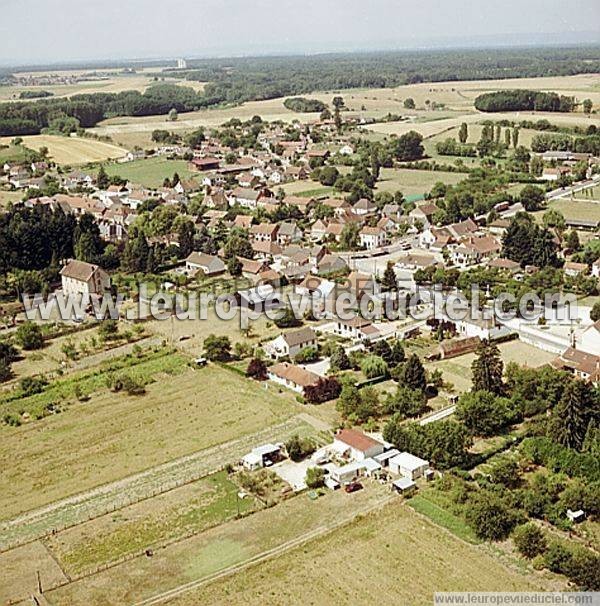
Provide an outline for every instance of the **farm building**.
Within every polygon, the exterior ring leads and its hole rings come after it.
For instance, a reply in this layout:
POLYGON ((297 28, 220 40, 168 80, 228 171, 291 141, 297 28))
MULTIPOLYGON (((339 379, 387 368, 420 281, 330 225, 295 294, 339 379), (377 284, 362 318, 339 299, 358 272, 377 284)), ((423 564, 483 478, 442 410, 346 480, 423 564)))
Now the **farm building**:
POLYGON ((384 452, 385 446, 380 442, 359 431, 351 429, 342 429, 335 435, 334 439, 333 448, 341 455, 345 456, 354 461, 362 461, 365 459, 374 457, 384 452))
POLYGON ((243 457, 242 461, 243 467, 249 470, 253 470, 269 466, 281 458, 281 445, 266 444, 253 449, 243 457))
POLYGON ((411 480, 414 480, 424 475, 424 474, 429 468, 429 462, 413 455, 407 452, 403 452, 389 460, 389 467, 391 472, 396 473, 411 480))

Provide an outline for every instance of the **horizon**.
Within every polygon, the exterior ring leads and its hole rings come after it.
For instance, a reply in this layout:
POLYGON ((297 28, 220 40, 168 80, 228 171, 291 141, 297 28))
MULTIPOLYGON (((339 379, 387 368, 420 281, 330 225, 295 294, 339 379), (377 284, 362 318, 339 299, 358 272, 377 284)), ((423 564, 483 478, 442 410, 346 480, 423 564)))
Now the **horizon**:
POLYGON ((192 60, 250 57, 388 52, 539 47, 584 46, 600 44, 600 5, 590 0, 573 1, 567 20, 562 2, 535 0, 524 6, 514 0, 498 5, 488 0, 479 3, 474 11, 470 0, 458 0, 440 5, 430 0, 425 0, 418 6, 408 6, 389 0, 375 0, 365 7, 356 0, 318 2, 310 0, 300 8, 288 1, 261 0, 250 5, 238 0, 193 2, 189 0, 177 0, 166 7, 152 1, 132 0, 125 2, 91 0, 82 6, 73 0, 22 1, 6 0, 0 32, 0 64, 4 67, 32 67, 71 64, 115 63, 166 60, 181 57, 192 60), (22 45, 22 32, 28 32, 28 45, 22 45))

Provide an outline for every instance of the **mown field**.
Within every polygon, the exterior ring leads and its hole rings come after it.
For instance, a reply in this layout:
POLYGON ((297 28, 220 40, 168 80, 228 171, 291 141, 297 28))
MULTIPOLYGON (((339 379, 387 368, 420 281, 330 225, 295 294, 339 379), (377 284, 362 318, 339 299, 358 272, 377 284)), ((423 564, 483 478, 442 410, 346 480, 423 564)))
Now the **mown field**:
POLYGON ((555 209, 562 213, 566 220, 577 220, 600 221, 600 201, 589 201, 582 198, 577 199, 563 198, 564 199, 554 200, 549 203, 549 208, 555 209))
POLYGON ((405 169, 394 169, 382 168, 380 172, 380 179, 377 183, 376 191, 383 191, 394 192, 399 190, 409 199, 416 199, 421 198, 432 189, 433 185, 438 182, 442 182, 450 185, 455 184, 465 179, 467 175, 461 173, 457 173, 438 171, 428 171, 405 169))
POLYGON ((117 175, 135 184, 140 184, 146 187, 151 188, 161 187, 166 178, 172 179, 175 172, 183 179, 187 179, 193 176, 198 176, 198 172, 193 172, 188 169, 188 163, 183 160, 169 160, 163 157, 157 157, 155 158, 147 158, 124 163, 112 163, 105 166, 106 171, 110 176, 117 175))
POLYGON ((71 402, 65 411, 18 427, 0 426, 0 465, 4 471, 0 479, 0 519, 9 519, 21 513, 68 496, 127 476, 184 455, 232 440, 289 418, 297 409, 293 399, 273 391, 267 392, 259 385, 218 366, 197 370, 176 366, 168 375, 159 368, 152 369, 153 383, 147 386, 145 396, 133 396, 109 391, 102 376, 96 377, 98 391, 92 391, 89 401, 79 402, 72 394, 74 387, 72 380, 68 383, 70 396, 56 392, 59 403, 66 398, 71 402))
MULTIPOLYGON (((43 147, 48 148, 49 158, 58 164, 67 165, 76 165, 116 158, 124 157, 127 150, 110 143, 90 139, 52 135, 34 135, 23 137, 23 145, 28 148, 38 150, 43 147)), ((1 138, 0 143, 7 145, 10 141, 10 138, 1 138)))
POLYGON ((431 605, 434 591, 531 591, 547 589, 549 581, 541 574, 507 567, 491 556, 487 550, 464 542, 436 526, 399 502, 393 502, 380 511, 372 513, 330 534, 278 557, 181 596, 170 603, 179 606, 230 604, 234 605, 289 604, 294 605, 335 603, 340 605, 393 604, 431 605))

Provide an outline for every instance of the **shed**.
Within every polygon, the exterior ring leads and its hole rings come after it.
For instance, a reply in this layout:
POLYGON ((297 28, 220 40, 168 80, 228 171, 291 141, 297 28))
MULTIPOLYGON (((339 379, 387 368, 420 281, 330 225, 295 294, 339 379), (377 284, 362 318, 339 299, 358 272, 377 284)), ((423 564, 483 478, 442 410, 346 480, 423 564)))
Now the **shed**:
POLYGON ((389 460, 390 471, 401 475, 412 480, 414 480, 422 476, 429 467, 429 462, 413 455, 407 452, 403 452, 389 460))
POLYGON ((415 489, 416 485, 414 481, 405 477, 403 477, 393 482, 392 483, 392 489, 401 494, 403 494, 415 489))

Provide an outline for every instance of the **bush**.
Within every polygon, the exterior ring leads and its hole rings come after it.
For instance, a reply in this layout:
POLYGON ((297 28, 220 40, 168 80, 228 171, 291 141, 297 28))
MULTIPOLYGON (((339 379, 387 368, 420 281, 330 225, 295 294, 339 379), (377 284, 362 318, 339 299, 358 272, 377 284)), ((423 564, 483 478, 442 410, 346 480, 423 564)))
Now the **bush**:
POLYGON ((230 359, 231 353, 231 343, 229 338, 225 336, 217 336, 211 333, 203 342, 206 358, 212 361, 219 361, 224 362, 230 359))
POLYGON ((309 403, 316 404, 323 403, 337 398, 341 392, 341 386, 337 379, 331 377, 329 378, 320 378, 318 382, 313 386, 309 386, 304 389, 304 394, 306 399, 309 403))
POLYGON ((246 372, 247 376, 260 381, 267 379, 267 369, 265 363, 261 360, 257 358, 253 358, 248 365, 246 372))
POLYGON ((513 533, 512 538, 520 554, 529 559, 533 558, 544 553, 547 547, 547 543, 545 535, 541 529, 533 522, 531 522, 518 526, 513 533))
POLYGON ((114 339, 118 338, 118 322, 115 320, 109 319, 111 320, 103 320, 100 324, 98 334, 101 340, 104 341, 114 340, 114 339))
POLYGON ((319 356, 317 347, 308 346, 310 347, 304 347, 295 357, 295 363, 309 363, 317 361, 319 356))
POLYGON ((17 330, 15 337, 18 343, 26 350, 35 350, 43 348, 43 335, 40 326, 30 321, 23 323, 17 330))
POLYGON ((572 555, 570 550, 564 545, 556 541, 551 541, 545 554, 545 563, 547 568, 553 572, 558 573, 566 574, 566 572, 570 563, 572 555))
POLYGON ((503 540, 509 536, 517 521, 515 514, 501 498, 495 494, 489 491, 482 490, 473 495, 469 500, 466 515, 468 523, 473 529, 478 537, 486 540, 495 541, 503 540))
POLYGON ((313 453, 316 449, 314 442, 312 440, 305 438, 301 438, 297 435, 294 435, 284 444, 289 457, 292 461, 297 462, 301 461, 313 453))
POLYGON ((368 380, 370 379, 382 376, 387 376, 388 372, 388 367, 385 361, 380 356, 374 355, 367 355, 362 361, 360 367, 362 372, 368 380))
POLYGON ((26 397, 43 392, 44 388, 48 385, 48 381, 43 377, 24 377, 20 382, 20 388, 24 397, 26 397))
POLYGON ((114 392, 124 391, 130 395, 141 395, 145 393, 145 387, 143 381, 125 373, 117 375, 113 374, 108 375, 107 380, 107 386, 114 392))
POLYGON ((319 488, 324 485, 325 473, 324 469, 317 467, 312 467, 307 469, 306 476, 306 484, 308 488, 319 488))

